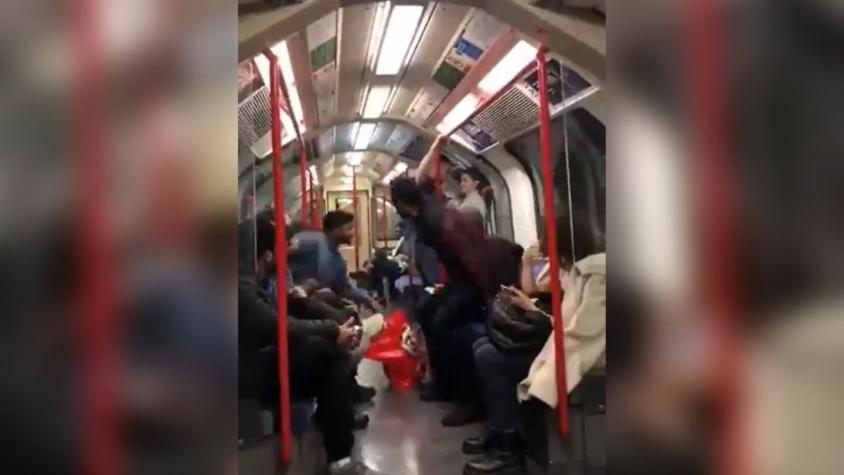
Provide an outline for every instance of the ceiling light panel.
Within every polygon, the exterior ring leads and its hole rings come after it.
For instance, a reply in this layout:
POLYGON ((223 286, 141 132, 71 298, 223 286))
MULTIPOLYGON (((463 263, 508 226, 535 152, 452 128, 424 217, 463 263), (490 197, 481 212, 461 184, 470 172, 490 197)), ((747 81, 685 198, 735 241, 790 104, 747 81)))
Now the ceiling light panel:
POLYGON ((410 46, 414 38, 424 7, 417 5, 397 5, 392 9, 380 50, 375 70, 376 75, 397 75, 401 69, 410 46))
POLYGON ((298 120, 301 132, 305 132, 304 117, 304 113, 297 87, 288 49, 285 41, 282 41, 271 49, 273 53, 277 55, 282 74, 291 104, 293 114, 298 120))
POLYGON ((532 45, 526 41, 522 40, 509 51, 478 84, 479 89, 484 93, 490 96, 495 94, 511 80, 532 61, 536 59, 536 55, 537 49, 532 45))
POLYGON ((356 137, 354 145, 354 150, 363 150, 367 148, 374 133, 376 127, 376 123, 362 123, 358 128, 356 137))
POLYGON ((385 108, 390 95, 391 90, 391 86, 374 86, 370 88, 364 108, 363 117, 368 119, 377 118, 381 116, 385 108))
POLYGON ((441 133, 447 133, 468 119, 479 103, 479 97, 470 93, 461 100, 445 117, 441 123, 437 126, 437 130, 441 133))

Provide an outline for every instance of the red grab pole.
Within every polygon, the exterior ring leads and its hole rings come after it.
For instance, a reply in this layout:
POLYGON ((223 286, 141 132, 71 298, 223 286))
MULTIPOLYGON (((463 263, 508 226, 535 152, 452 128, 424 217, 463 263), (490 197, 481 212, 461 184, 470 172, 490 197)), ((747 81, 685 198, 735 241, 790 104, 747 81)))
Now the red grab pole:
POLYGON ((119 295, 116 287, 115 236, 108 220, 109 184, 108 172, 110 161, 108 156, 106 94, 103 87, 106 77, 100 10, 105 2, 83 1, 71 12, 72 46, 78 68, 74 70, 74 92, 75 139, 74 148, 79 169, 77 238, 80 275, 78 293, 79 329, 82 349, 81 369, 84 380, 80 402, 81 421, 87 429, 81 433, 81 472, 92 475, 114 475, 123 471, 125 454, 121 444, 116 402, 118 394, 118 336, 120 332, 118 315, 119 295))
POLYGON ((353 202, 354 228, 354 242, 355 264, 356 270, 359 270, 360 266, 359 245, 359 226, 357 213, 358 209, 357 182, 356 184, 356 168, 358 167, 352 166, 353 174, 352 176, 353 180, 352 184, 353 202))
POLYGON ((264 52, 270 61, 271 69, 271 105, 272 161, 276 242, 275 247, 277 282, 278 346, 280 397, 281 458, 284 465, 288 465, 292 459, 292 446, 288 354, 287 313, 287 248, 284 212, 284 193, 283 170, 281 166, 282 154, 281 136, 282 130, 280 115, 280 73, 277 58, 269 49, 264 52))
POLYGON ((308 201, 305 193, 306 185, 306 180, 305 175, 307 167, 307 154, 305 142, 299 129, 297 116, 295 116, 283 76, 280 70, 278 72, 280 78, 279 85, 284 101, 288 108, 292 121, 294 131, 300 145, 299 162, 300 166, 299 168, 300 188, 302 195, 302 224, 307 226, 308 220, 308 201))
POLYGON ((554 325, 556 381, 557 385, 558 405, 558 412, 560 432, 563 437, 568 437, 570 431, 567 392, 567 384, 564 345, 564 333, 562 311, 562 292, 559 276, 560 265, 559 252, 557 245, 557 231, 555 225, 556 217, 553 189, 553 172, 551 152, 551 125, 547 83, 546 46, 541 46, 537 53, 537 60, 539 76, 540 122, 540 139, 545 215, 545 224, 549 258, 552 305, 552 313, 554 325))

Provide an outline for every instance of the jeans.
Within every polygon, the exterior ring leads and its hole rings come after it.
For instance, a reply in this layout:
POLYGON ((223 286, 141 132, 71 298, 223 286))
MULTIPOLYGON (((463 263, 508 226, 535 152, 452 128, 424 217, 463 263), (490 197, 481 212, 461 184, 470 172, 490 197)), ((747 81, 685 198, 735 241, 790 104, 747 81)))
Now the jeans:
POLYGON ((520 407, 517 395, 517 385, 527 376, 535 355, 508 355, 502 353, 485 337, 476 341, 473 347, 475 364, 484 394, 484 398, 489 416, 489 425, 491 429, 501 431, 513 431, 518 428, 520 407))

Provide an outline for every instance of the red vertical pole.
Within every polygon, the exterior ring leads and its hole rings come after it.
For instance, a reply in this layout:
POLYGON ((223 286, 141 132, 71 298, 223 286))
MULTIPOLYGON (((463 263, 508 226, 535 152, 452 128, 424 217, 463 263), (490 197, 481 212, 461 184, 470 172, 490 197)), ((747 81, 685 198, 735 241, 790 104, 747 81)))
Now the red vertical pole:
POLYGON ((82 1, 71 12, 73 46, 78 68, 74 71, 75 109, 75 150, 80 180, 79 187, 78 254, 80 273, 78 302, 80 318, 78 323, 84 352, 81 362, 83 379, 81 405, 81 421, 86 429, 81 434, 81 472, 92 475, 114 475, 122 471, 121 448, 116 415, 117 367, 117 293, 115 287, 114 236, 110 228, 105 206, 112 201, 107 195, 109 180, 106 173, 111 162, 107 159, 106 115, 104 85, 105 79, 102 30, 100 10, 106 2, 82 1))
POLYGON ((559 276, 560 265, 559 252, 557 245, 556 215, 553 188, 553 172, 551 152, 551 125, 547 83, 546 46, 541 46, 537 53, 539 83, 540 115, 540 139, 545 215, 545 224, 549 258, 552 305, 552 313, 554 324, 556 380, 557 385, 559 426, 562 437, 568 437, 570 431, 567 394, 567 384, 564 345, 564 326, 561 306, 562 302, 562 291, 559 276))
POLYGON ((729 48, 726 41, 729 30, 724 4, 710 0, 690 1, 684 15, 689 64, 691 119, 694 132, 692 169, 695 177, 694 201, 699 235, 699 279, 701 283, 701 302, 706 302, 705 312, 711 316, 714 330, 715 355, 712 374, 716 376, 715 387, 719 412, 715 467, 714 474, 731 475, 749 473, 746 442, 743 438, 741 396, 745 370, 739 339, 741 310, 738 261, 738 230, 736 173, 730 124, 728 80, 729 48))
POLYGON ((356 184, 356 167, 352 166, 353 174, 352 176, 353 180, 352 187, 353 185, 353 208, 355 232, 354 233, 354 243, 355 263, 356 271, 360 269, 360 260, 359 251, 360 247, 359 236, 358 209, 357 182, 356 184))
POLYGON ((292 458, 292 445, 288 353, 287 312, 287 245, 286 240, 283 170, 281 166, 282 154, 281 136, 282 132, 279 103, 280 75, 277 58, 271 51, 267 50, 264 54, 269 58, 271 66, 271 105, 272 161, 276 242, 275 251, 277 282, 278 344, 280 395, 281 456, 283 464, 288 465, 292 458))

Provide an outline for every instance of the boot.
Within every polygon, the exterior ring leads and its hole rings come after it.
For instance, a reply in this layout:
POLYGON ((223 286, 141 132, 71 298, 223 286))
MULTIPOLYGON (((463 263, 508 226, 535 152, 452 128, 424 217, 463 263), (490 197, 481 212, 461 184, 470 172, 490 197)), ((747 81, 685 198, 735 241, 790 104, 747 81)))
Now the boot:
POLYGON ((492 450, 483 457, 477 460, 471 461, 466 464, 463 471, 464 475, 514 475, 523 473, 523 461, 518 442, 518 434, 514 431, 508 432, 499 432, 493 439, 492 450))
POLYGON ((375 396, 377 392, 374 388, 357 384, 356 383, 354 390, 354 404, 364 404, 370 402, 375 396))
POLYGON ((492 450, 494 440, 497 436, 496 431, 490 430, 481 436, 469 438, 463 442, 462 449, 463 454, 468 455, 482 455, 492 450))

